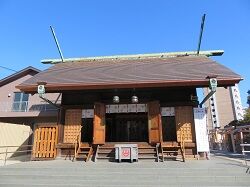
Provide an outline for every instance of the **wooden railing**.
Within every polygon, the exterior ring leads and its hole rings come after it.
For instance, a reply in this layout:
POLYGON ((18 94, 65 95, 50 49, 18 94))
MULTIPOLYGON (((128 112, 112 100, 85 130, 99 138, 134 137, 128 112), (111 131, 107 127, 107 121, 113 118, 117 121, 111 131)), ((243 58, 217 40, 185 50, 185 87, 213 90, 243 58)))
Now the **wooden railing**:
POLYGON ((180 140, 181 138, 180 144, 181 148, 180 146, 182 153, 183 160, 185 163, 185 139, 183 138, 184 134, 182 130, 181 129, 181 133, 180 140))
POLYGON ((31 153, 33 148, 33 145, 21 145, 15 146, 11 145, 13 146, 0 146, 0 148, 6 149, 5 150, 4 152, 0 152, 0 156, 1 154, 5 154, 3 161, 4 159, 4 164, 5 166, 8 159, 8 154, 11 153, 15 153, 13 154, 18 153, 31 153), (8 151, 11 149, 9 148, 20 148, 18 149, 24 148, 28 148, 24 150, 22 150, 8 151))
POLYGON ((81 126, 77 136, 75 140, 74 147, 74 157, 72 161, 74 161, 76 159, 78 150, 81 143, 81 130, 82 126, 81 126))

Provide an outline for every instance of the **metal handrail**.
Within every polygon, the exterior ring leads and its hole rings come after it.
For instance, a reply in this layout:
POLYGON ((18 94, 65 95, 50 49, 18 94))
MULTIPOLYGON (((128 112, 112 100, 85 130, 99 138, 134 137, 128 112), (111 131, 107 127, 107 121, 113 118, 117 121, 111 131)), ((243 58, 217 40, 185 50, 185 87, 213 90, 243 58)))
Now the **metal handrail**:
POLYGON ((18 146, 14 146, 10 145, 12 146, 0 146, 0 148, 13 147, 32 147, 34 145, 24 145, 18 146))
MULTIPOLYGON (((52 111, 57 110, 54 106, 43 101, 38 101, 34 102, 28 101, 17 101, 11 102, 3 101, 5 102, 0 102, 0 112, 24 112, 41 111, 52 111)), ((59 102, 60 104, 60 101, 59 102)))
MULTIPOLYGON (((0 156, 1 154, 5 154, 4 162, 4 166, 5 166, 7 161, 7 157, 9 153, 18 153, 27 152, 25 153, 30 152, 32 152, 33 145, 26 145, 16 146, 10 145, 12 146, 0 146, 0 148, 6 148, 4 152, 0 152, 0 156), (21 150, 17 151, 19 150, 12 151, 8 151, 8 148, 12 148, 14 147, 19 147, 17 148, 26 147, 31 147, 31 148, 30 150, 26 149, 28 150, 21 150)), ((0 160, 2 160, 1 157, 0 160)))
POLYGON ((247 161, 246 154, 244 153, 250 153, 250 151, 245 151, 245 147, 250 147, 250 144, 240 144, 240 145, 242 148, 242 154, 244 157, 245 162, 246 166, 248 166, 247 161))

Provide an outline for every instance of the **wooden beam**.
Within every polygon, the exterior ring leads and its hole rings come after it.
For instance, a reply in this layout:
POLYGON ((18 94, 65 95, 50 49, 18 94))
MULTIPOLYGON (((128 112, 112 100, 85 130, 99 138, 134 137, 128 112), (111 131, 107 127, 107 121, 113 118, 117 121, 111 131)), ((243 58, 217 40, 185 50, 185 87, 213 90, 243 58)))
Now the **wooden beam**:
MULTIPOLYGON (((243 141, 243 132, 240 132, 240 140, 241 144, 245 143, 243 141)), ((242 153, 244 153, 244 146, 240 146, 242 147, 242 153)))
POLYGON ((232 146, 233 148, 233 152, 236 153, 236 150, 234 138, 234 134, 232 132, 230 133, 231 137, 232 146))
MULTIPOLYGON (((144 88, 165 87, 197 87, 195 88, 202 87, 207 87, 209 86, 209 82, 204 77, 204 80, 177 80, 146 82, 139 82, 135 83, 129 82, 119 82, 107 83, 85 84, 51 84, 49 82, 46 86, 46 92, 57 93, 62 91, 73 90, 89 90, 94 89, 92 90, 107 89, 111 89, 132 88, 144 88)), ((237 83, 242 79, 238 78, 233 78, 231 79, 218 79, 218 87, 231 86, 232 86, 236 83, 237 83)), ((37 85, 18 85, 20 86, 16 86, 16 88, 27 93, 37 93, 37 85)))

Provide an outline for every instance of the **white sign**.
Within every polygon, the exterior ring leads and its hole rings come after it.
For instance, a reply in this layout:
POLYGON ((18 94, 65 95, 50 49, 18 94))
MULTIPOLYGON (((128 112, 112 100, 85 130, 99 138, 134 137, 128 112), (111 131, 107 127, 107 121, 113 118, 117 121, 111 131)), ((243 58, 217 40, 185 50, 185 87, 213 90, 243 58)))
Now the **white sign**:
POLYGON ((106 113, 130 113, 143 112, 147 112, 147 105, 145 104, 114 104, 110 105, 106 105, 106 113))
POLYGON ((117 105, 110 105, 109 108, 109 113, 118 113, 119 109, 119 106, 117 105))
POLYGON ((196 136, 197 152, 209 152, 209 144, 208 135, 207 126, 206 113, 205 108, 194 108, 193 111, 194 111, 194 115, 195 131, 196 136))
POLYGON ((83 109, 82 112, 82 118, 93 118, 94 116, 94 109, 83 109))
POLYGON ((136 111, 136 104, 128 104, 128 112, 131 113, 135 113, 136 111))
POLYGON ((110 105, 106 105, 106 113, 110 113, 109 106, 110 105))
POLYGON ((164 116, 175 116, 175 111, 174 107, 161 107, 161 115, 164 116))
POLYGON ((137 112, 146 112, 146 105, 144 104, 137 104, 137 112))
POLYGON ((118 112, 121 113, 127 113, 128 111, 128 106, 125 104, 120 104, 119 107, 118 112))

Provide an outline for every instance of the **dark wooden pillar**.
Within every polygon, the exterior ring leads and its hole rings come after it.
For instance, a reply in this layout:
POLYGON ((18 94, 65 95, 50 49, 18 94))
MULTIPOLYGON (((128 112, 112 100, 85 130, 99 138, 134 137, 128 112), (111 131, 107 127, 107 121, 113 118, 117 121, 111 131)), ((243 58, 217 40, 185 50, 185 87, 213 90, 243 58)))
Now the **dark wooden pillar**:
POLYGON ((58 112, 58 143, 63 143, 64 126, 65 122, 65 110, 62 106, 58 112))
POLYGON ((161 117, 160 106, 159 101, 152 101, 147 104, 148 108, 148 118, 149 136, 149 143, 157 143, 162 142, 162 130, 161 117))
POLYGON ((93 129, 93 144, 105 144, 105 117, 106 109, 105 104, 101 103, 95 103, 94 108, 94 112, 93 129))

